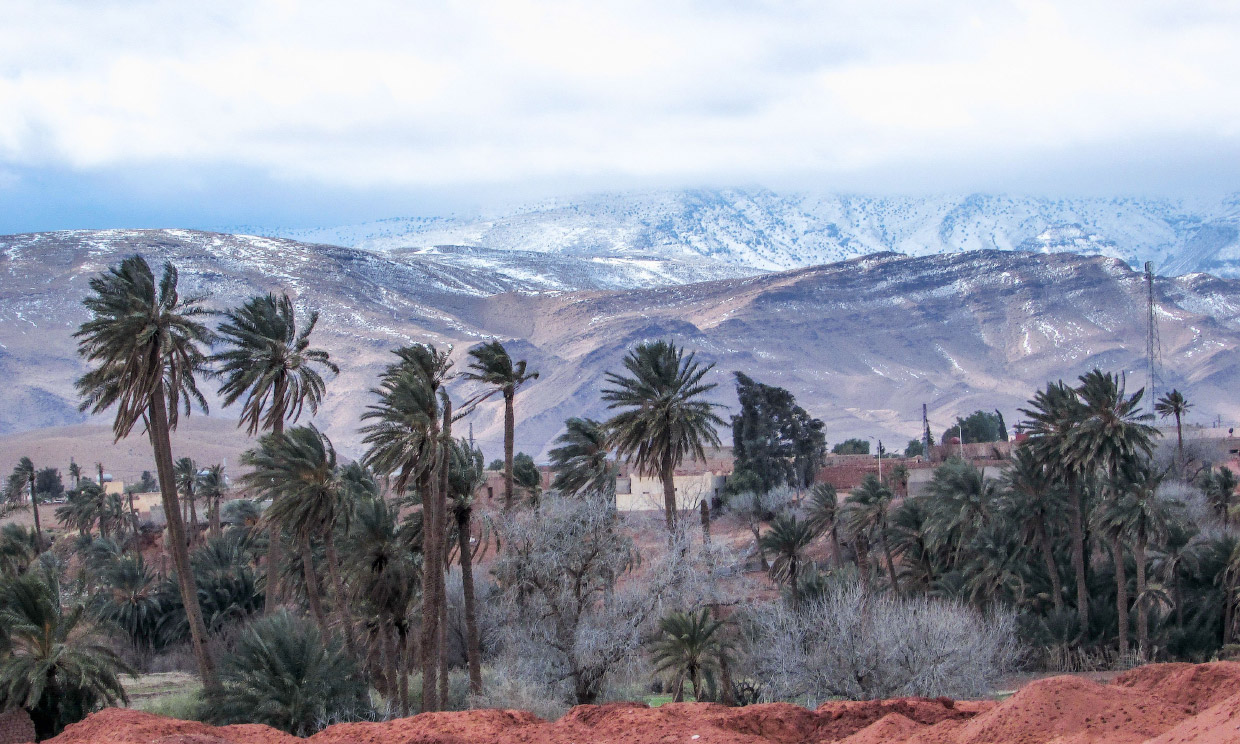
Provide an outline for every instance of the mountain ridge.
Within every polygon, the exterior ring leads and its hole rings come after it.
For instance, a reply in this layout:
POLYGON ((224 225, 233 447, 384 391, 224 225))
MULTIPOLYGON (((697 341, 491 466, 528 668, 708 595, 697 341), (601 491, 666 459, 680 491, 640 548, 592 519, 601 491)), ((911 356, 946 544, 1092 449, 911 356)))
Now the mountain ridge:
MULTIPOLYGON (((618 369, 626 349, 643 340, 670 338, 715 364, 713 401, 733 406, 732 369, 789 389, 809 411, 827 422, 829 441, 870 435, 898 445, 918 434, 921 403, 926 402, 936 432, 975 408, 1014 410, 1049 379, 1072 379, 1094 365, 1144 378, 1144 278, 1117 258, 993 251, 914 257, 886 253, 784 272, 644 289, 521 292, 488 270, 449 270, 415 257, 392 259, 363 250, 179 230, 50 233, 0 238, 0 372, 9 383, 0 390, 0 433, 82 422, 71 383, 83 371, 71 334, 87 315, 80 303, 90 277, 134 252, 179 266, 185 293, 210 289, 212 307, 232 306, 254 293, 287 291, 301 307, 322 312, 316 340, 343 365, 316 420, 346 453, 358 454, 358 418, 370 400, 369 392, 394 347, 417 340, 451 346, 459 370, 470 345, 498 338, 543 375, 518 396, 518 448, 542 457, 569 415, 607 416, 599 397, 604 371, 618 369)), ((1194 273, 1157 283, 1166 380, 1198 403, 1198 415, 1240 419, 1231 393, 1240 381, 1240 281, 1194 273)), ((502 406, 488 402, 472 418, 477 436, 493 454, 502 431, 502 406)), ((452 383, 454 394, 467 395, 472 388, 459 378, 452 383)))

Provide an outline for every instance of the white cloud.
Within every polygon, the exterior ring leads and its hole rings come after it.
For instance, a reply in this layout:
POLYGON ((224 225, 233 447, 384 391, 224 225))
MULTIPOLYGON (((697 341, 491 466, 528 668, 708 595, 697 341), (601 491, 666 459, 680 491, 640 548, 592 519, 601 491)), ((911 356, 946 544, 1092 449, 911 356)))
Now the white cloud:
POLYGON ((1035 161, 1046 153, 1167 142, 1172 147, 1235 145, 1240 114, 1240 8, 1232 4, 1169 5, 1108 2, 773 2, 761 5, 704 1, 553 3, 510 0, 482 3, 329 2, 139 3, 8 1, 0 31, 0 162, 24 168, 95 168, 167 162, 256 168, 277 178, 374 187, 588 177, 599 174, 654 178, 820 174, 826 176, 938 163, 964 168, 995 159, 1035 161))

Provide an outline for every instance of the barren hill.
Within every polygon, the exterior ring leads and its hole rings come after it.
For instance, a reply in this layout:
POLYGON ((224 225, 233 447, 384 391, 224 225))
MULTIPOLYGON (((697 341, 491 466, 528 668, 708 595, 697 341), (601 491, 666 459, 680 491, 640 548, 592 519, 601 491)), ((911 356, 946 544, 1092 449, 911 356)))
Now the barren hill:
MULTIPOLYGON (((323 311, 318 340, 343 367, 317 420, 347 452, 356 444, 357 421, 390 348, 413 340, 455 345, 458 360, 470 345, 492 337, 506 341, 543 376, 519 396, 518 448, 542 454, 567 415, 605 415, 597 397, 604 371, 616 368, 627 347, 644 339, 673 338, 717 364, 718 402, 735 404, 729 372, 736 369, 792 390, 809 410, 827 421, 829 440, 873 435, 897 446, 918 433, 921 402, 927 402, 936 434, 960 412, 997 407, 1014 420, 1016 407, 1048 379, 1074 376, 1095 365, 1130 372, 1134 388, 1144 380, 1144 287, 1141 276, 1117 258, 982 251, 912 258, 889 253, 786 272, 640 290, 537 292, 487 268, 450 267, 416 254, 390 255, 293 241, 173 230, 66 232, 0 236, 0 433, 81 422, 71 382, 82 371, 71 335, 86 314, 80 303, 90 277, 129 254, 141 253, 154 263, 170 259, 181 269, 184 292, 210 291, 212 306, 226 307, 256 292, 287 291, 302 305, 323 311)), ((1188 392, 1201 419, 1240 419, 1240 407, 1229 393, 1237 387, 1237 347, 1240 343, 1240 283, 1199 274, 1158 280, 1158 308, 1166 382, 1188 392)), ((489 456, 498 453, 501 427, 498 403, 474 416, 475 433, 489 456)))

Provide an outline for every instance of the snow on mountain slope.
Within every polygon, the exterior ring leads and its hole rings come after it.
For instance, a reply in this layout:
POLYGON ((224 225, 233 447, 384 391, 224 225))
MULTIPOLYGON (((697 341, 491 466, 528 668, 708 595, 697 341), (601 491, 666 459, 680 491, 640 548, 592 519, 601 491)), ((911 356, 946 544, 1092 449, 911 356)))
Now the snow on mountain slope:
MULTIPOLYGON (((481 340, 498 339, 542 374, 518 396, 517 448, 543 456, 568 416, 609 416, 600 396, 607 370, 617 370, 626 351, 640 341, 671 338, 715 365, 713 399, 733 407, 732 370, 790 389, 807 409, 827 422, 830 441, 869 435, 900 444, 918 433, 921 403, 928 403, 935 432, 976 408, 1000 409, 1015 419, 1018 407, 1048 379, 1071 379, 1095 365, 1142 379, 1145 305, 1143 277, 1117 258, 988 250, 920 257, 883 253, 834 264, 711 281, 613 291, 510 291, 522 282, 496 272, 497 257, 474 250, 376 253, 327 245, 176 230, 112 230, 0 236, 0 428, 1 433, 83 422, 72 383, 84 370, 71 334, 87 316, 81 302, 91 277, 136 252, 155 265, 169 259, 181 270, 183 292, 210 292, 209 306, 224 309, 260 292, 290 292, 300 308, 321 311, 315 343, 329 350, 341 367, 315 420, 349 456, 357 455, 359 415, 373 399, 369 392, 395 347, 419 340, 451 347, 459 370, 467 349, 481 340)), ((1196 405, 1190 424, 1213 418, 1240 421, 1240 282, 1202 274, 1159 280, 1158 295, 1165 382, 1183 389, 1196 405)), ((503 401, 489 401, 469 419, 489 455, 502 439, 503 401)), ((560 265, 555 253, 532 274, 527 287, 568 286, 585 256, 560 265)), ((461 400, 477 389, 458 377, 449 385, 461 400)), ((235 417, 212 398, 212 415, 235 417)))
POLYGON ((881 197, 744 190, 689 190, 607 194, 542 202, 482 216, 396 219, 324 229, 256 229, 258 233, 374 250, 449 245, 582 256, 645 256, 673 261, 710 260, 761 272, 829 263, 889 250, 915 256, 988 249, 1072 252, 1120 258, 1136 268, 1151 260, 1160 274, 1173 275, 1204 271, 1223 276, 1240 276, 1240 203, 1235 196, 1225 199, 1049 198, 982 195, 927 197, 881 197))

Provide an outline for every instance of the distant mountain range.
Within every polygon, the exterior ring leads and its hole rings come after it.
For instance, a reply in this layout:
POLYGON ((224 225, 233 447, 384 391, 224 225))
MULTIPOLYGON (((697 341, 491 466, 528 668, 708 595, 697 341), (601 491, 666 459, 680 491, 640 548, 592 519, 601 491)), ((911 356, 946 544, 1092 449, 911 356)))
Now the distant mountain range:
MULTIPOLYGON (((459 369, 468 346, 497 337, 543 375, 518 396, 518 448, 542 457, 568 415, 606 416, 598 397, 605 371, 617 369, 626 350, 643 339, 672 338, 715 364, 716 401, 735 407, 731 370, 790 389, 808 410, 827 421, 829 441, 869 435, 899 446, 918 433, 921 404, 927 402, 936 435, 959 414, 998 407, 1012 423, 1026 398, 1049 379, 1074 377, 1095 365, 1129 373, 1132 388, 1142 384, 1146 306, 1143 278, 1117 257, 987 250, 911 257, 887 252, 820 266, 662 287, 597 289, 604 281, 582 269, 583 255, 552 253, 534 280, 496 270, 507 249, 461 250, 448 262, 441 251, 374 251, 288 240, 175 230, 110 231, 0 235, 0 433, 81 422, 72 381, 83 371, 71 334, 87 315, 81 304, 89 278, 132 253, 177 263, 186 291, 209 290, 214 307, 230 306, 257 292, 288 291, 302 306, 323 312, 317 339, 343 367, 317 420, 347 453, 357 454, 357 422, 390 349, 413 340, 453 345, 459 369), (551 292, 548 276, 563 287, 551 292)), ((1196 419, 1240 419, 1240 282, 1201 274, 1158 280, 1157 294, 1165 377, 1197 403, 1196 419)), ((503 417, 496 402, 473 416, 474 432, 490 457, 499 453, 503 417)), ((452 386, 463 397, 469 386, 458 379, 452 386)), ((213 406, 213 416, 236 416, 213 406)))
POLYGON ((652 279, 668 284, 715 276, 783 270, 831 263, 888 251, 917 256, 980 250, 1018 250, 1044 253, 1069 252, 1118 258, 1137 269, 1150 260, 1159 274, 1174 276, 1199 272, 1240 278, 1240 194, 1217 199, 1077 198, 1063 199, 978 194, 934 197, 783 193, 757 190, 687 190, 605 194, 532 204, 483 215, 398 219, 319 229, 245 228, 240 231, 383 252, 445 246, 438 260, 454 263, 520 264, 528 281, 538 282, 545 273, 547 289, 564 289, 555 268, 542 269, 542 264, 572 262, 576 274, 598 273, 597 286, 649 286, 652 279))

